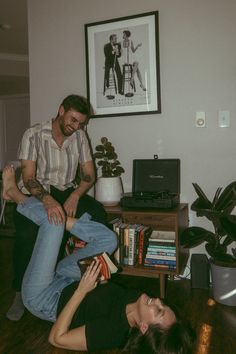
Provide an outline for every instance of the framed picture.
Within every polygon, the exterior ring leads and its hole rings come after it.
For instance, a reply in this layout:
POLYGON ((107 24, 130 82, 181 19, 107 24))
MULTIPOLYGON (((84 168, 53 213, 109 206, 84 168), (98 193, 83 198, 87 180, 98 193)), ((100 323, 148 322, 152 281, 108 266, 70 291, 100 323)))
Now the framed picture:
POLYGON ((159 60, 159 42, 158 19, 158 11, 152 12, 127 17, 117 18, 110 20, 87 24, 85 26, 86 60, 87 94, 89 100, 94 110, 93 118, 130 115, 161 113, 160 73, 159 60))

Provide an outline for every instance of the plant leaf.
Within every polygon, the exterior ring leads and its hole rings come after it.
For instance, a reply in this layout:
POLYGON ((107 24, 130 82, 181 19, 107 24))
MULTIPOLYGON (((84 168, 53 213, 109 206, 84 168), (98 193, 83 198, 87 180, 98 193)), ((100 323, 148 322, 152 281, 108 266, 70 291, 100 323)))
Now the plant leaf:
MULTIPOLYGON (((236 216, 234 215, 228 215, 226 216, 222 216, 220 220, 223 227, 226 231, 228 235, 231 239, 231 242, 236 241, 236 216)), ((229 242, 224 240, 226 242, 228 246, 229 242)))
POLYGON ((233 209, 235 205, 236 207, 236 181, 235 181, 231 183, 223 190, 215 206, 216 209, 219 210, 223 210, 227 209, 227 213, 229 214, 233 209))
POLYGON ((104 148, 103 145, 97 145, 95 149, 97 151, 99 151, 104 152, 104 148))
POLYGON ((219 243, 211 244, 213 243, 206 243, 205 248, 208 254, 212 257, 216 259, 217 258, 218 260, 219 255, 225 255, 227 251, 227 247, 222 245, 219 243))
POLYGON ((199 202, 200 202, 208 208, 209 208, 213 205, 212 204, 209 200, 205 194, 202 190, 197 183, 192 183, 194 188, 196 192, 199 197, 199 202))
POLYGON ((220 187, 218 188, 217 189, 217 190, 213 199, 212 206, 213 204, 213 208, 215 208, 215 206, 219 198, 219 196, 221 192, 222 188, 220 187))
POLYGON ((216 239, 214 233, 203 228, 199 227, 189 227, 182 232, 180 236, 180 244, 185 248, 192 248, 197 246, 206 241, 210 243, 215 244, 216 243, 216 239))
POLYGON ((93 153, 95 154, 93 155, 95 159, 99 159, 103 158, 103 153, 101 152, 95 152, 97 153, 93 153))

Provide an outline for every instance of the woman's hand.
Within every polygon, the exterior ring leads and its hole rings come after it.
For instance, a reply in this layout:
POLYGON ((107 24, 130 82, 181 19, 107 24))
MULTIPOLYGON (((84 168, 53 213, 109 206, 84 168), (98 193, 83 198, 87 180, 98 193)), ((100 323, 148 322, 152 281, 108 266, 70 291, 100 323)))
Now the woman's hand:
POLYGON ((77 292, 82 293, 85 295, 96 287, 98 282, 98 277, 102 266, 99 260, 94 260, 87 268, 81 279, 78 287, 75 293, 77 292))

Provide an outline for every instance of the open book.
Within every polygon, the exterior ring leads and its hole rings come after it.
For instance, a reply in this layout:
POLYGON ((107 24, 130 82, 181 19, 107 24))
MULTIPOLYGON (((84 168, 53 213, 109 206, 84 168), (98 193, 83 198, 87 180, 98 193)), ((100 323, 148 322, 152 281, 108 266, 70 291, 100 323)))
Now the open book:
POLYGON ((97 260, 98 259, 102 265, 101 272, 100 271, 101 276, 100 277, 100 281, 103 281, 111 278, 111 274, 113 274, 117 272, 118 271, 118 267, 114 264, 110 258, 107 253, 103 252, 105 253, 95 255, 87 258, 82 259, 77 262, 82 274, 82 276, 89 264, 90 265, 91 264, 93 260, 97 260))

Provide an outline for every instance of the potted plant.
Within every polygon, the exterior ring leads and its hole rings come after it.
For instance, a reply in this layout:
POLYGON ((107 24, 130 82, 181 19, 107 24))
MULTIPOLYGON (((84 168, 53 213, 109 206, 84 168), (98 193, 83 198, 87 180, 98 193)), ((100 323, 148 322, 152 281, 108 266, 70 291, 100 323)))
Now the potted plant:
POLYGON ((188 248, 193 248, 205 242, 205 248, 210 258, 210 263, 213 291, 213 297, 219 302, 228 305, 236 306, 236 280, 236 248, 230 247, 231 244, 236 241, 236 215, 231 214, 236 204, 236 182, 231 182, 222 192, 222 188, 218 188, 212 201, 210 201, 199 186, 195 183, 192 184, 198 196, 191 206, 191 210, 195 211, 198 217, 206 217, 213 225, 213 231, 200 227, 193 226, 188 228, 183 231, 180 237, 180 242, 183 247, 188 248))
POLYGON ((105 137, 101 137, 101 143, 95 147, 96 152, 93 155, 97 165, 98 169, 98 174, 100 173, 95 186, 95 196, 97 200, 101 202, 105 205, 116 205, 119 203, 121 196, 123 192, 123 188, 121 178, 121 174, 125 172, 125 171, 121 165, 114 147, 110 141, 105 137))

